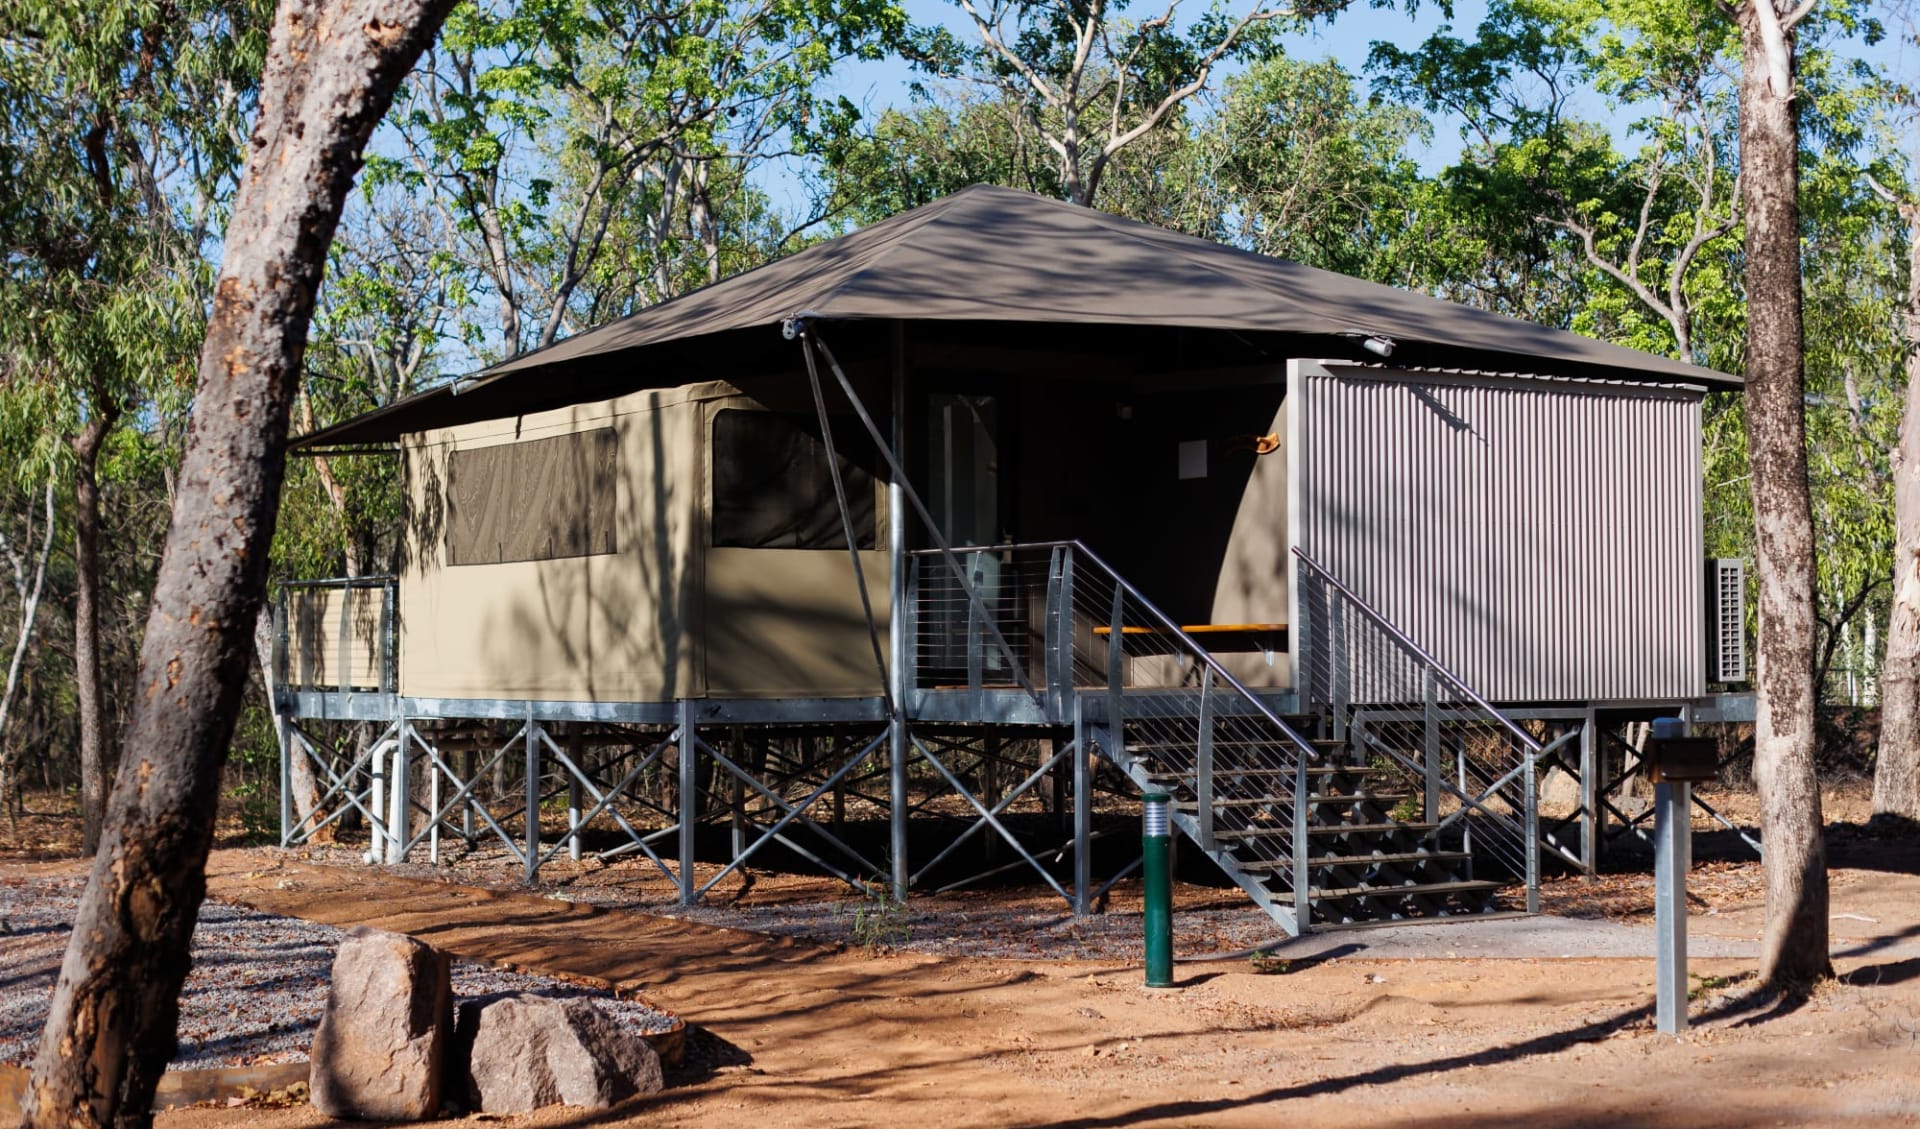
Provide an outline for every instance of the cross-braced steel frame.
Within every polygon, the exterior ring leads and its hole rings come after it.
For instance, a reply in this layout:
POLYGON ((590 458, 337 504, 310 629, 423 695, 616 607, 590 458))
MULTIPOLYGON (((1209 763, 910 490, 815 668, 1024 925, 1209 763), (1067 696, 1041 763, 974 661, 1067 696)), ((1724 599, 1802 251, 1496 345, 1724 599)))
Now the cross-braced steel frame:
POLYGON ((490 701, 430 704, 373 692, 283 694, 284 778, 290 781, 292 758, 306 759, 320 788, 319 804, 303 819, 283 804, 283 846, 308 844, 325 831, 364 830, 369 863, 441 862, 446 851, 495 844, 532 884, 554 859, 611 861, 634 855, 673 884, 683 905, 697 902, 724 880, 773 855, 867 893, 892 892, 896 863, 905 863, 907 890, 949 892, 1026 871, 1083 914, 1138 864, 1137 854, 1120 850, 1117 872, 1095 881, 1095 844, 1130 830, 1131 788, 1079 726, 926 724, 909 731, 904 773, 890 763, 891 724, 828 702, 753 703, 742 713, 693 700, 650 707, 490 701), (895 775, 905 777, 905 804, 892 802, 895 775))

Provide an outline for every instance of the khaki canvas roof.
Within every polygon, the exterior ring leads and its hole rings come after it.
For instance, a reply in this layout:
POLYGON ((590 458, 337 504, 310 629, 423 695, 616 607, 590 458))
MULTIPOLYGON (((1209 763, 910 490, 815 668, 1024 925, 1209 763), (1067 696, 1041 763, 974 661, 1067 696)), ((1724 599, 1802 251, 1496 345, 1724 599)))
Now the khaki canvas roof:
MULTIPOLYGON (((1324 356, 1353 355, 1358 339, 1379 334, 1401 345, 1422 346, 1452 367, 1728 388, 1740 382, 1725 374, 1470 307, 1261 255, 1017 190, 977 184, 956 194, 498 365, 454 385, 439 387, 303 438, 302 445, 382 441, 429 427, 555 406, 556 387, 548 379, 591 360, 630 355, 633 386, 644 386, 642 356, 650 347, 755 327, 773 327, 801 313, 821 319, 1160 326, 1325 340, 1324 356)), ((626 390, 595 381, 592 396, 603 399, 626 390)))

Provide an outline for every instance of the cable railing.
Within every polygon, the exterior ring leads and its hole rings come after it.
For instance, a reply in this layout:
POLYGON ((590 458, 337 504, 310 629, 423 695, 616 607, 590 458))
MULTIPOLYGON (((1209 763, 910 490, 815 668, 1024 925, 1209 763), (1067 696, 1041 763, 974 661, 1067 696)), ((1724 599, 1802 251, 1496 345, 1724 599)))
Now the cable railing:
POLYGON ((1315 748, 1179 623, 1134 588, 1093 552, 1075 541, 954 549, 979 600, 970 598, 935 552, 916 554, 911 580, 917 685, 924 689, 979 689, 1011 685, 1010 671, 1018 666, 1064 718, 1074 696, 1096 696, 1103 701, 1108 754, 1142 785, 1171 793, 1182 829, 1232 873, 1256 899, 1292 910, 1293 892, 1306 889, 1306 807, 1315 748), (1007 644, 997 647, 981 620, 983 608, 1007 644))
POLYGON ((1455 843, 1479 860, 1491 860, 1527 883, 1529 908, 1536 906, 1539 880, 1538 766, 1549 747, 1493 706, 1325 568, 1296 548, 1297 603, 1303 636, 1296 679, 1303 709, 1322 715, 1353 756, 1409 785, 1420 817, 1446 842, 1455 843))

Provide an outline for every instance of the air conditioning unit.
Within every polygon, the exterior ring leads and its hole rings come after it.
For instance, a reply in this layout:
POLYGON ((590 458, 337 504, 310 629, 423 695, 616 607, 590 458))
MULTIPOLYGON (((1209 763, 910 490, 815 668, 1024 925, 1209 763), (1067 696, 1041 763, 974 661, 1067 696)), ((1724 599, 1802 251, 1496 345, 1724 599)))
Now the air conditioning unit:
POLYGON ((1737 558, 1718 558, 1707 561, 1706 606, 1707 680, 1711 683, 1741 683, 1748 680, 1746 634, 1744 561, 1737 558))

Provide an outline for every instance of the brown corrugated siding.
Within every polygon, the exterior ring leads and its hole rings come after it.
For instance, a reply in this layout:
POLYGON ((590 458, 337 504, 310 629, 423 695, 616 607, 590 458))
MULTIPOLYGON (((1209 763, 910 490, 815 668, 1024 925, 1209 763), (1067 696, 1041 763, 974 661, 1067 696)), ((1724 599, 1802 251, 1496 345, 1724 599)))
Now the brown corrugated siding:
POLYGON ((1308 365, 1301 380, 1303 548, 1489 699, 1501 701, 1576 701, 1690 697, 1704 693, 1700 399, 1689 391, 1548 381, 1494 380, 1478 383, 1332 374, 1308 365))

